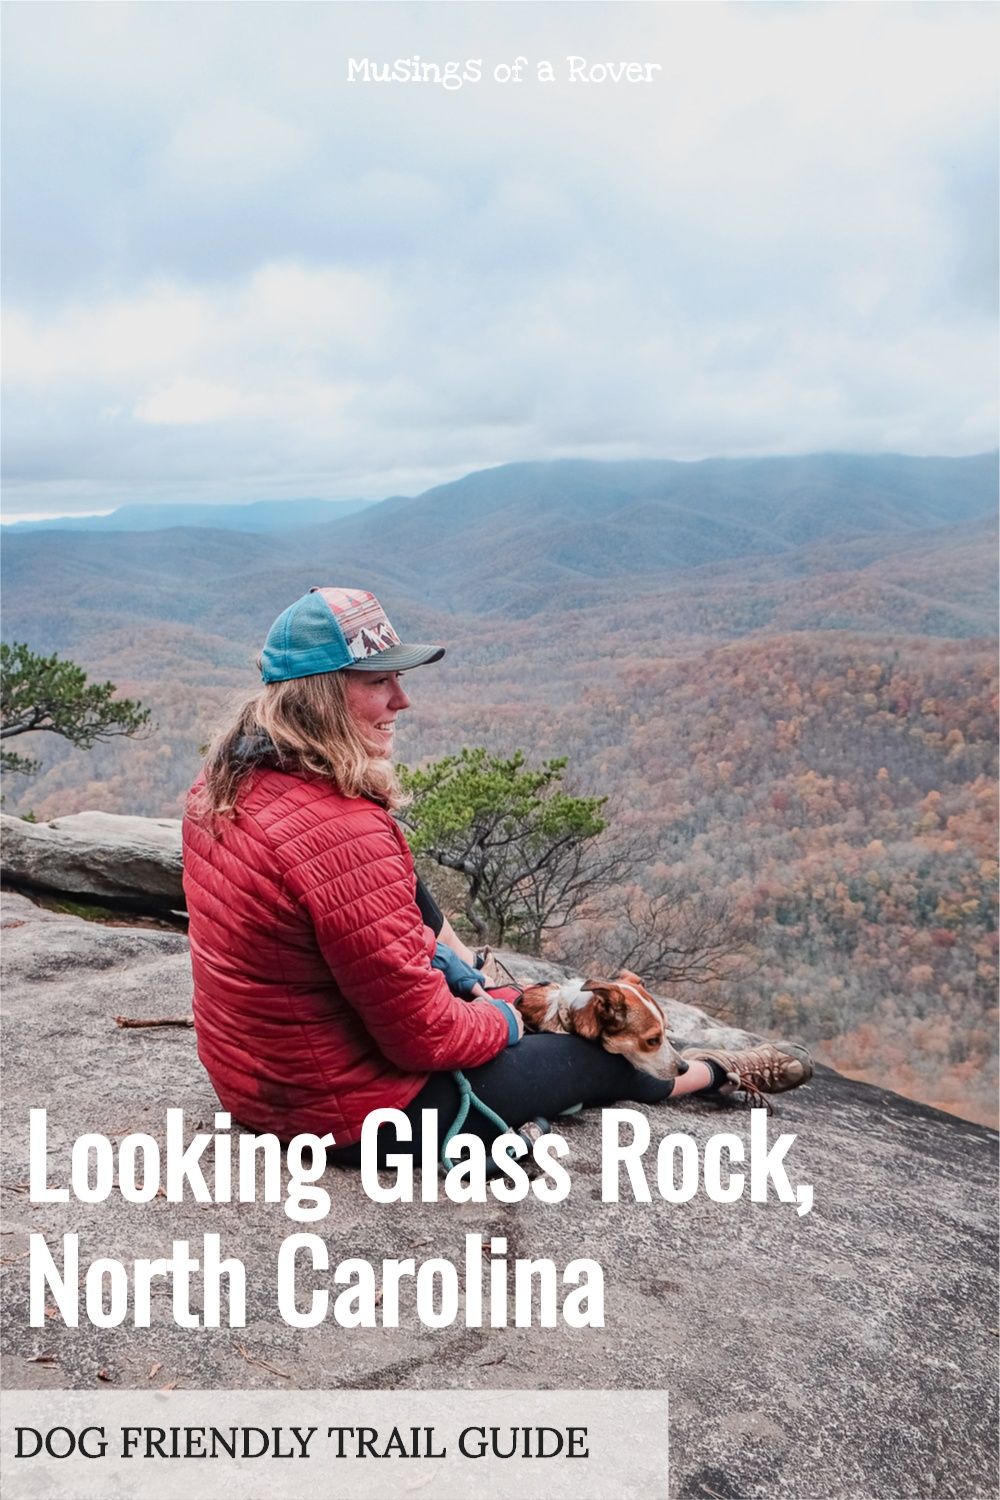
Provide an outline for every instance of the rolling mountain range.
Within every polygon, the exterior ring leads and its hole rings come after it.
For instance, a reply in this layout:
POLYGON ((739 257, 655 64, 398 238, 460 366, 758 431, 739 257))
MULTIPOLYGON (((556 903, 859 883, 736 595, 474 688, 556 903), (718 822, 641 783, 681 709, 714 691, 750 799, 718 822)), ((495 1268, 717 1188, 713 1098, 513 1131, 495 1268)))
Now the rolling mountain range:
MULTIPOLYGON (((282 606, 314 582, 348 580, 383 591, 412 630, 455 615, 535 617, 553 610, 630 609, 637 595, 652 596, 669 632, 738 634, 762 628, 898 628, 960 636, 992 631, 991 521, 996 509, 996 458, 990 454, 966 459, 860 458, 836 455, 811 458, 603 464, 576 461, 512 465, 473 474, 415 498, 387 500, 332 523, 237 535, 188 525, 148 534, 130 530, 8 532, 4 538, 5 632, 46 649, 77 650, 98 632, 117 634, 137 621, 182 623, 251 646, 282 606), (711 624, 705 601, 717 600, 729 626, 711 624), (53 588, 61 601, 56 612, 44 600, 53 588)), ((226 512, 258 507, 205 507, 226 512)))
POLYGON ((105 513, 10 523, 7 533, 43 530, 151 531, 186 526, 214 529, 278 532, 342 520, 380 504, 382 518, 397 518, 415 505, 439 524, 468 523, 470 510, 484 517, 502 515, 509 526, 536 521, 540 507, 556 520, 605 519, 624 511, 631 523, 639 520, 644 506, 652 517, 665 505, 680 515, 687 509, 715 520, 743 522, 760 535, 772 528, 793 541, 814 540, 825 528, 889 529, 893 525, 912 528, 976 516, 995 483, 996 455, 986 454, 956 460, 887 455, 827 455, 756 459, 711 459, 693 463, 661 460, 598 462, 579 460, 516 463, 475 472, 414 497, 393 497, 385 501, 312 499, 263 501, 242 504, 132 503, 105 513))

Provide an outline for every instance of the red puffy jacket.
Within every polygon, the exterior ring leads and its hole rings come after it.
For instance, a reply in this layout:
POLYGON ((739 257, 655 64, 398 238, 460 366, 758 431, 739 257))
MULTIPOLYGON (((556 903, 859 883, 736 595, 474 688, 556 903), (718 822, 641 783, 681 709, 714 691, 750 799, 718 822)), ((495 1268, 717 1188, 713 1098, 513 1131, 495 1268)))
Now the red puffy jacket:
POLYGON ((404 836, 385 809, 363 798, 347 798, 325 779, 266 768, 253 771, 240 794, 236 819, 202 823, 189 813, 184 820, 184 870, 194 982, 194 1015, 199 1054, 224 1108, 245 1126, 287 1139, 300 1132, 334 1133, 338 1146, 358 1141, 365 1115, 376 1107, 406 1107, 434 1071, 473 1067, 497 1055, 508 1044, 508 1023, 502 1011, 487 1001, 467 1003, 452 996, 441 973, 430 967, 436 941, 416 907, 414 864, 404 836))

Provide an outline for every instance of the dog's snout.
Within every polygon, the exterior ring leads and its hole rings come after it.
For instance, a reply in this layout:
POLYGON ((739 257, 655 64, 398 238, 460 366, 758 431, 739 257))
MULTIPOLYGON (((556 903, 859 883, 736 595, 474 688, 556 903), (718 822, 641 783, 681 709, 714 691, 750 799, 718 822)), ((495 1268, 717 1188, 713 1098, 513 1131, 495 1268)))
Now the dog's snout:
POLYGON ((677 1072, 679 1076, 687 1072, 689 1068, 689 1064, 684 1058, 679 1058, 677 1066, 677 1072))

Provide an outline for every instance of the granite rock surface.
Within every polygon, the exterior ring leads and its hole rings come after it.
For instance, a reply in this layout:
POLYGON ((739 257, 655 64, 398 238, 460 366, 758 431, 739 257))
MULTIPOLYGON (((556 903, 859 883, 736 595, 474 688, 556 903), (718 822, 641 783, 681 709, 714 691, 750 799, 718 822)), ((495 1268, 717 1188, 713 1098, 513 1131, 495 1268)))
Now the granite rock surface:
POLYGON ((183 907, 181 821, 87 811, 35 824, 0 813, 0 867, 4 881, 76 897, 111 898, 140 906, 183 907))
MULTIPOLYGON (((191 1010, 186 940, 181 933, 96 924, 42 910, 20 894, 5 900, 4 1376, 8 1387, 229 1388, 669 1388, 672 1500, 920 1500, 976 1500, 996 1495, 996 1135, 822 1068, 811 1085, 780 1099, 768 1130, 796 1135, 786 1160, 791 1180, 813 1184, 815 1206, 804 1216, 783 1201, 665 1202, 657 1191, 654 1147, 670 1131, 689 1135, 699 1151, 720 1130, 749 1140, 750 1113, 697 1099, 640 1111, 651 1125, 650 1202, 602 1202, 600 1112, 562 1121, 573 1187, 564 1202, 375 1204, 353 1170, 327 1170, 332 1212, 318 1227, 292 1223, 279 1204, 166 1202, 32 1203, 26 1191, 28 1108, 48 1108, 51 1183, 66 1184, 71 1141, 87 1130, 117 1138, 141 1130, 163 1143, 166 1109, 183 1108, 187 1132, 212 1128, 216 1104, 188 1028, 119 1029, 114 1017, 179 1018, 191 1010), (285 1236, 314 1228, 330 1244, 331 1260, 445 1256, 462 1266, 466 1234, 506 1237, 509 1256, 550 1256, 560 1268, 579 1254, 597 1258, 606 1278, 606 1325, 603 1329, 422 1327, 412 1312, 399 1329, 291 1328, 277 1315, 275 1259, 285 1236), (67 1230, 80 1232, 82 1258, 162 1256, 179 1237, 198 1245, 209 1231, 247 1267, 247 1327, 183 1331, 171 1320, 169 1296, 155 1296, 152 1327, 28 1326, 28 1234, 41 1231, 56 1253, 67 1230)), ((672 1030, 686 1041, 738 1042, 697 1010, 670 1004, 672 1030)), ((505 960, 525 981, 543 974, 508 953, 505 960)))

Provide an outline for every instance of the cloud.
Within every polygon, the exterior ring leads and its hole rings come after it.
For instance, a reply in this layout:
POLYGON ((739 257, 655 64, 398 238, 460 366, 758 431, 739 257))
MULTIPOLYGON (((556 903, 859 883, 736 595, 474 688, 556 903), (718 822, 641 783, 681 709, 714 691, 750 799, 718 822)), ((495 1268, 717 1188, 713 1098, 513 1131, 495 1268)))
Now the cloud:
POLYGON ((255 7, 252 29, 237 6, 20 6, 7 16, 6 409, 9 504, 28 511, 126 498, 251 498, 260 494, 376 495, 433 482, 487 463, 569 454, 674 456, 842 448, 967 452, 994 444, 995 255, 994 18, 989 7, 684 6, 432 7, 393 5, 255 7), (652 85, 492 84, 493 61, 549 57, 561 73, 566 54, 661 61, 662 77, 652 85), (347 57, 413 57, 484 58, 485 83, 449 93, 431 84, 347 85, 347 57))
POLYGON ((190 371, 230 373, 234 380, 283 379, 289 370, 331 357, 346 367, 364 366, 383 352, 391 331, 393 296, 377 274, 346 269, 283 263, 265 265, 252 275, 213 289, 160 281, 139 288, 132 296, 80 301, 44 314, 12 310, 5 331, 5 365, 14 386, 52 389, 62 385, 116 385, 124 392, 160 382, 184 380, 190 371), (277 370, 271 362, 272 351, 281 357, 277 370))
POLYGON ((238 197, 250 190, 256 191, 297 168, 309 151, 307 133, 278 116, 235 99, 221 99, 183 119, 172 132, 151 166, 155 183, 181 193, 221 195, 225 198, 238 197))

